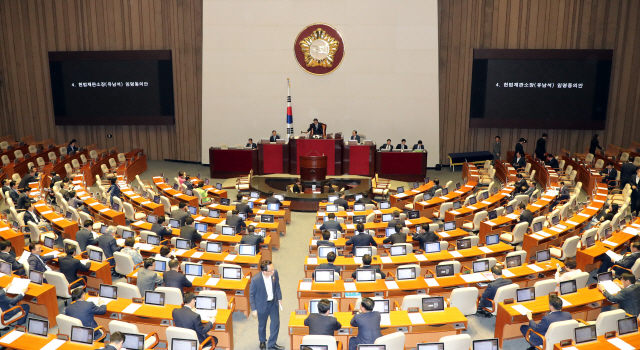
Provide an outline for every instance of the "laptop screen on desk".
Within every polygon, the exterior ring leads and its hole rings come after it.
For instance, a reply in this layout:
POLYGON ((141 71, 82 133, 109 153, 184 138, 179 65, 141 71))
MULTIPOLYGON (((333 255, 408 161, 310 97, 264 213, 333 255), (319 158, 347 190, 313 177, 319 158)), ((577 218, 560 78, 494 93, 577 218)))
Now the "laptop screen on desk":
POLYGON ((453 264, 446 264, 442 265, 437 265, 436 268, 436 276, 438 277, 442 277, 453 276, 454 274, 454 269, 453 264))
POLYGON ((220 204, 225 206, 229 206, 230 204, 230 199, 228 198, 220 198, 220 204))
POLYGON ((216 297, 204 296, 197 296, 195 297, 196 301, 195 305, 196 309, 209 310, 215 310, 216 308, 216 297))
POLYGON ((147 237, 147 243, 153 245, 159 245, 160 241, 160 237, 156 235, 152 235, 150 233, 147 237))
POLYGON ((205 223, 195 223, 195 228, 197 232, 206 233, 207 231, 208 225, 205 223))
POLYGON ((523 288, 517 289, 516 295, 516 299, 518 303, 523 302, 530 301, 535 299, 535 288, 533 287, 529 287, 527 288, 523 288))
POLYGON ((219 218, 220 216, 220 211, 216 210, 210 210, 209 213, 209 217, 214 218, 219 218))
POLYGON ((98 251, 94 250, 89 250, 89 258, 90 260, 98 262, 102 262, 103 252, 98 251))
POLYGON ((356 201, 362 198, 364 196, 361 194, 357 194, 354 196, 354 200, 356 201))
POLYGON ((386 227, 385 230, 385 236, 388 237, 395 233, 396 233, 395 228, 396 227, 386 227))
POLYGON ((397 279, 400 280, 412 280, 416 278, 416 269, 413 267, 398 267, 396 271, 397 279))
POLYGON ((405 245, 399 245, 397 246, 392 246, 390 249, 390 255, 393 256, 403 256, 407 254, 406 247, 405 245))
POLYGON ((99 296, 103 298, 116 299, 117 299, 117 287, 115 286, 104 284, 100 284, 99 289, 99 296))
MULTIPOLYGON (((303 346, 311 349, 312 350, 328 350, 328 346, 326 345, 311 345, 303 344, 303 346)), ((301 346, 302 348, 302 345, 301 346)))
POLYGON ((49 326, 48 321, 39 320, 32 318, 28 318, 27 332, 30 334, 41 336, 45 336, 44 337, 48 336, 48 330, 49 326))
POLYGON ((596 329, 596 325, 587 325, 589 326, 585 326, 579 327, 574 329, 575 335, 575 340, 576 344, 580 344, 583 343, 597 340, 596 329))
POLYGON ((422 311, 424 312, 439 311, 444 311, 444 297, 440 296, 438 297, 423 297, 422 300, 422 311))
POLYGON ((321 258, 326 258, 327 254, 330 252, 337 254, 337 250, 336 247, 325 246, 321 246, 319 247, 318 248, 318 256, 321 258))
POLYGON ((255 256, 256 254, 256 245, 240 244, 238 246, 238 251, 239 255, 248 256, 255 256))
MULTIPOLYGON (((279 208, 280 204, 278 203, 267 203, 267 210, 272 211, 279 211, 279 208)), ((337 206, 336 207, 337 209, 337 206)), ((337 213, 337 210, 336 211, 337 213)))
POLYGON ((638 328, 637 319, 636 317, 630 317, 626 318, 620 319, 618 321, 618 331, 619 335, 623 335, 631 333, 635 333, 638 332, 638 328))
MULTIPOLYGON (((314 314, 315 314, 319 313, 317 305, 318 307, 319 300, 311 300, 309 303, 309 313, 314 314)), ((333 315, 334 311, 334 307, 333 309, 334 303, 332 302, 330 302, 330 306, 329 313, 331 315, 333 315)))
POLYGON ((493 210, 489 212, 488 213, 488 218, 489 220, 493 220, 497 218, 497 211, 493 210))
POLYGON ((233 279, 240 280, 242 277, 242 273, 241 268, 231 267, 226 267, 226 266, 222 268, 222 277, 226 279, 233 279))
MULTIPOLYGON (((196 215, 197 213, 197 208, 193 206, 188 206, 188 209, 191 214, 192 215, 196 215)), ((190 195, 189 193, 188 195, 190 195)))
POLYGON ((513 213, 514 210, 512 205, 508 205, 505 207, 505 211, 508 215, 509 214, 513 213))
POLYGON ((355 215, 352 220, 354 224, 361 223, 363 223, 364 224, 366 220, 366 216, 364 215, 355 215))
POLYGON ((459 250, 467 249, 471 248, 471 240, 469 239, 460 239, 456 241, 456 246, 458 251, 459 250))
POLYGON ((256 199, 260 198, 260 195, 258 191, 251 191, 250 194, 250 198, 256 199))
POLYGON ((454 202, 453 203, 453 209, 456 210, 461 208, 461 204, 460 201, 456 201, 454 202))
POLYGON ((179 228, 180 226, 180 222, 179 220, 171 219, 170 219, 169 223, 170 227, 175 228, 179 228))
POLYGON ((328 196, 327 200, 329 203, 333 203, 334 201, 338 199, 338 196, 333 195, 329 195, 331 196, 328 196))
POLYGON ((144 350, 144 334, 123 333, 125 339, 122 345, 123 350, 124 349, 131 350, 144 350))
POLYGON ((483 340, 475 340, 473 341, 472 350, 499 350, 498 345, 498 339, 485 339, 483 340))
POLYGON ((356 272, 356 281, 359 282, 372 282, 376 280, 375 271, 376 270, 364 269, 357 269, 356 272))
POLYGON ((164 306, 165 298, 165 293, 161 292, 159 292, 145 291, 145 304, 152 305, 160 306, 164 306))
POLYGON ((392 220, 393 219, 393 215, 391 214, 383 214, 382 217, 382 222, 388 222, 392 220))
POLYGON ((506 259, 506 267, 509 268, 521 266, 522 264, 520 255, 516 255, 512 256, 507 256, 506 259))
POLYGON ((376 311, 380 313, 389 313, 390 311, 390 301, 388 300, 374 300, 374 307, 373 311, 376 311))
POLYGON ((221 253, 222 248, 222 244, 219 242, 207 242, 206 249, 207 252, 212 253, 221 253))
POLYGON ((55 242, 53 238, 51 237, 45 236, 44 239, 43 245, 48 248, 52 250, 55 242))
POLYGON ((12 273, 12 268, 11 264, 7 263, 3 261, 0 261, 0 272, 10 276, 12 273))
POLYGON ((150 223, 157 223, 157 216, 153 215, 148 215, 147 218, 147 222, 150 223))
POLYGON ((420 215, 419 211, 409 211, 407 214, 407 218, 410 219, 417 219, 421 216, 420 215))
POLYGON ((537 262, 541 262, 550 260, 550 250, 548 249, 544 250, 541 250, 536 252, 536 260, 537 262))
POLYGON ((479 273, 489 271, 489 261, 487 260, 478 260, 473 262, 473 272, 475 273, 479 273))
POLYGON ((450 222, 445 222, 443 228, 444 231, 448 231, 455 230, 456 228, 456 222, 454 221, 448 221, 450 222))
POLYGON ((365 345, 361 344, 357 346, 357 350, 387 350, 386 345, 365 345))
POLYGON ((598 283, 606 281, 612 281, 613 279, 613 275, 611 271, 608 272, 600 273, 597 275, 597 279, 598 283))
POLYGON ((30 279, 32 283, 40 285, 42 285, 44 277, 43 278, 43 273, 38 271, 32 270, 30 270, 29 273, 29 279, 30 279))
POLYGON ((227 236, 235 236, 235 227, 227 226, 223 226, 222 229, 222 235, 227 236))
POLYGON ((133 231, 127 230, 123 230, 122 233, 122 238, 124 239, 132 237, 135 237, 135 233, 133 231))
POLYGON ((417 344, 417 349, 415 350, 445 350, 444 347, 444 343, 423 343, 421 344, 417 344))
POLYGON ((274 215, 261 214, 261 222, 264 223, 273 223, 274 221, 274 215))
POLYGON ((469 205, 473 205, 477 203, 477 199, 474 197, 470 197, 469 200, 469 205))
POLYGON ((156 260, 154 261, 155 267, 155 271, 163 272, 166 271, 166 261, 162 260, 156 260))
POLYGON ((186 263, 184 266, 185 271, 184 272, 185 275, 194 276, 202 276, 203 274, 203 266, 200 264, 194 264, 186 263))
POLYGON ((334 281, 334 275, 335 271, 332 269, 323 270, 325 269, 314 270, 315 280, 315 282, 324 283, 333 283, 334 281))
POLYGON ((90 327, 86 327, 72 326, 71 331, 70 341, 75 342, 92 345, 93 341, 94 330, 90 327))
POLYGON ((354 203, 353 210, 356 211, 364 211, 365 209, 365 204, 359 203, 354 203))
POLYGON ((491 245, 498 244, 499 242, 499 234, 495 234, 493 235, 487 235, 485 238, 486 242, 486 245, 491 245))
POLYGON ((575 293, 577 292, 577 287, 576 280, 570 280, 568 281, 560 282, 560 293, 561 295, 565 295, 575 293))
POLYGON ((367 254, 371 255, 372 257, 372 247, 356 247, 355 250, 355 254, 353 254, 357 257, 362 257, 367 254))
POLYGON ((425 253, 433 253, 440 252, 440 244, 439 242, 435 242, 433 243, 425 243, 425 248, 424 246, 425 253))
POLYGON ((190 249, 190 241, 186 239, 177 238, 175 241, 176 247, 178 249, 190 249))
POLYGON ((533 224, 533 232, 537 232, 541 231, 543 227, 543 223, 541 222, 537 222, 533 224))
POLYGON ((180 350, 184 349, 185 350, 196 350, 198 349, 197 340, 182 339, 174 338, 173 338, 171 342, 171 348, 176 350, 180 349, 180 350))

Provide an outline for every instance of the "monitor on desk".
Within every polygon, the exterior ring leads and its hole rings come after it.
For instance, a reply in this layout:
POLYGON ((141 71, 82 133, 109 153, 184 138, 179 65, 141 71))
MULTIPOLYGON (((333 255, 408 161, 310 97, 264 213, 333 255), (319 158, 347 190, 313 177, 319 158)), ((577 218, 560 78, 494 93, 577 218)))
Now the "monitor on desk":
POLYGON ((362 257, 367 254, 371 256, 373 256, 373 251, 372 247, 368 246, 361 246, 355 248, 355 254, 353 254, 357 257, 362 257))
POLYGON ((554 216, 553 216, 551 220, 551 225, 553 226, 557 225, 560 221, 560 219, 558 215, 554 216))
POLYGON ((99 289, 99 297, 103 298, 116 299, 117 299, 117 287, 112 285, 104 284, 100 284, 99 289))
POLYGON ((444 297, 440 296, 436 296, 432 297, 423 297, 422 300, 422 312, 444 311, 445 306, 444 297))
POLYGON ((88 251, 89 258, 91 261, 102 262, 103 260, 103 253, 102 251, 92 250, 92 249, 88 251))
POLYGON ((165 293, 161 292, 145 291, 145 298, 144 303, 148 305, 163 306, 164 306, 165 300, 165 293))
POLYGON ((124 239, 131 238, 135 238, 135 233, 133 231, 129 230, 123 230, 122 233, 122 238, 124 239))
POLYGON ((357 346, 357 350, 387 350, 386 345, 365 345, 361 344, 357 346))
POLYGON ((150 223, 157 223, 157 217, 158 216, 154 215, 151 214, 147 216, 147 222, 150 223))
POLYGON ((533 232, 538 232, 542 230, 543 226, 543 222, 537 222, 533 224, 533 229, 532 227, 533 232))
POLYGON ((383 210, 384 209, 389 209, 391 207, 390 202, 386 201, 380 201, 378 204, 379 209, 383 210))
POLYGON ((217 191, 218 190, 222 190, 222 184, 220 183, 216 183, 215 187, 217 191))
POLYGON ((216 297, 206 296, 196 296, 195 298, 196 300, 195 305, 196 309, 203 310, 215 310, 217 309, 216 305, 217 299, 216 297))
POLYGON ((73 215, 74 214, 70 211, 67 211, 65 217, 66 219, 71 220, 71 219, 73 215))
POLYGON ((448 195, 449 191, 449 189, 447 188, 443 188, 442 191, 442 196, 448 195))
POLYGON ((101 234, 105 234, 107 232, 108 226, 106 225, 101 225, 100 228, 100 232, 101 234))
POLYGON ((210 182, 210 179, 209 178, 205 178, 204 183, 205 186, 208 186, 210 182))
POLYGON ((470 198, 469 196, 469 205, 474 205, 478 202, 477 201, 476 197, 471 196, 470 198))
POLYGON ((315 282, 320 283, 333 283, 334 281, 334 276, 335 270, 331 269, 318 269, 314 271, 315 281, 315 282))
POLYGON ((261 214, 261 222, 264 223, 273 223, 274 221, 274 215, 261 214))
POLYGON ((163 272, 166 271, 166 261, 164 260, 156 260, 154 261, 155 267, 155 271, 159 271, 163 272))
POLYGON ((354 211, 365 211, 365 204, 361 203, 354 203, 353 208, 354 211))
POLYGON ((483 198, 481 199, 486 200, 487 200, 489 196, 488 190, 487 192, 483 192, 482 196, 483 198))
POLYGON ((396 270, 396 274, 397 280, 412 280, 416 279, 416 269, 413 267, 398 267, 396 270))
POLYGON ((332 241, 337 240, 339 237, 339 232, 336 230, 329 230, 328 229, 330 236, 329 240, 332 241))
POLYGON ((436 277, 446 277, 453 276, 455 275, 454 270, 454 265, 452 264, 443 264, 441 265, 436 265, 436 277))
POLYGON ((267 203, 267 210, 270 211, 279 211, 280 205, 279 203, 267 203))
POLYGON ((170 219, 169 222, 169 226, 172 228, 180 228, 180 221, 175 219, 170 219))
POLYGON ((230 199, 228 198, 220 198, 220 204, 225 206, 229 206, 230 204, 230 199))
POLYGON ((329 213, 334 213, 338 212, 338 205, 334 204, 327 204, 326 207, 326 212, 329 213))
POLYGON ((40 320, 32 318, 28 319, 27 329, 27 333, 30 334, 38 336, 47 337, 48 337, 49 322, 46 320, 40 320))
POLYGON ((402 256, 407 255, 406 246, 404 245, 392 245, 390 249, 390 255, 393 256, 402 256))
POLYGON ((499 234, 492 234, 494 235, 489 235, 485 236, 485 243, 487 246, 492 245, 498 244, 499 242, 499 234))
POLYGON ((474 340, 473 341, 472 346, 472 350, 499 350, 498 344, 499 342, 497 338, 492 339, 474 340))
POLYGON ((382 214, 382 222, 388 222, 392 220, 393 219, 393 215, 391 214, 382 214))
POLYGON ((229 267, 226 266, 222 267, 222 278, 227 279, 241 280, 242 278, 242 273, 241 268, 235 267, 229 267))
POLYGON ((326 258, 326 257, 329 252, 334 252, 332 253, 337 254, 337 250, 336 247, 325 246, 321 246, 319 247, 318 248, 318 257, 322 258, 326 258))
POLYGON ((489 271, 489 260, 485 259, 481 259, 483 260, 477 260, 473 262, 473 266, 472 266, 474 274, 475 273, 479 273, 489 271))
POLYGON ((376 274, 375 270, 367 269, 357 269, 356 272, 356 281, 359 282, 374 282, 376 279, 376 274))
POLYGON ((160 237, 156 235, 149 235, 151 234, 147 235, 147 243, 151 245, 159 245, 160 243, 160 237))
POLYGON ((404 192, 404 188, 403 186, 399 186, 398 188, 397 186, 396 193, 401 194, 399 193, 404 193, 405 191, 404 192))
POLYGON ((454 202, 453 203, 453 210, 456 210, 461 208, 461 204, 460 201, 456 201, 454 202))
POLYGON ((512 205, 507 205, 505 208, 505 212, 506 214, 510 214, 514 212, 514 209, 512 205))
POLYGON ((174 183, 173 187, 174 188, 172 189, 177 191, 179 187, 180 186, 176 183, 174 183))
POLYGON ((456 246, 457 250, 471 249, 471 240, 468 238, 463 238, 465 239, 460 239, 456 241, 456 246))
POLYGON ((423 200, 426 201, 430 200, 432 198, 431 194, 427 193, 425 193, 423 197, 423 200))
POLYGON ((354 200, 357 201, 363 197, 363 195, 361 194, 357 194, 354 196, 354 200))
POLYGON ((613 275, 612 271, 608 271, 608 272, 599 273, 597 276, 597 282, 600 283, 606 281, 613 281, 613 275))
POLYGON ((456 229, 456 222, 454 221, 448 221, 450 222, 445 222, 443 226, 443 231, 451 231, 456 229))
POLYGON ((576 345, 597 340, 596 329, 596 324, 590 325, 574 328, 575 342, 576 345))
POLYGON ((507 256, 506 259, 505 264, 506 262, 506 268, 518 267, 522 265, 521 256, 522 255, 515 255, 511 256, 507 256))
POLYGON ((238 251, 239 255, 246 256, 255 256, 256 254, 256 245, 250 244, 239 244, 238 247, 238 251))
POLYGON ((391 236, 391 235, 396 233, 395 228, 396 227, 386 227, 385 230, 385 236, 387 237, 391 236))
POLYGON ((535 288, 533 287, 529 287, 525 288, 521 288, 517 289, 516 294, 516 299, 518 303, 534 300, 535 300, 535 288))
POLYGON ((445 350, 444 347, 444 343, 419 343, 421 344, 417 344, 417 349, 415 350, 445 350))
POLYGON ((413 182, 412 190, 413 189, 415 189, 419 187, 420 186, 419 182, 413 182))
POLYGON ((591 247, 595 245, 595 235, 591 235, 591 236, 586 237, 585 241, 586 245, 587 248, 591 247))
POLYGON ((46 236, 45 235, 43 245, 48 248, 51 249, 53 249, 55 241, 52 237, 46 236))
POLYGON ((184 274, 188 276, 195 276, 199 277, 203 276, 203 265, 201 264, 189 263, 185 263, 184 268, 184 274))
POLYGON ((123 342, 122 347, 123 349, 132 350, 144 350, 144 346, 145 336, 142 334, 127 333, 123 333, 123 334, 125 338, 123 342))
POLYGON ((364 215, 354 215, 352 220, 353 224, 357 224, 360 223, 364 224, 366 221, 366 216, 364 215))
POLYGON ((604 232, 604 238, 607 239, 611 237, 612 235, 612 227, 607 227, 604 232))
POLYGON ((198 348, 198 341, 196 340, 186 339, 172 338, 171 343, 171 348, 176 350, 180 349, 191 350, 197 350, 198 348))
POLYGON ((193 215, 197 215, 197 207, 192 206, 188 206, 188 209, 192 216, 193 215))
POLYGON ((575 293, 577 292, 577 287, 576 280, 568 280, 570 281, 566 281, 560 282, 560 293, 561 295, 565 295, 575 293))
POLYGON ((206 252, 213 253, 221 253, 222 249, 222 243, 218 242, 207 242, 206 247, 206 252))
POLYGON ((620 319, 616 322, 618 322, 618 335, 623 335, 631 333, 637 333, 638 331, 638 325, 637 318, 635 317, 629 317, 621 319, 620 319))
POLYGON ((218 210, 210 210, 209 213, 209 217, 214 218, 219 218, 220 216, 220 211, 218 210))
POLYGON ((339 198, 337 197, 339 196, 333 195, 329 195, 327 199, 328 203, 332 203, 339 198))
POLYGON ((410 219, 418 219, 420 216, 420 212, 416 210, 412 210, 414 211, 408 211, 407 214, 407 218, 410 219))
POLYGON ((250 201, 246 203, 250 209, 253 209, 254 207, 254 202, 250 201))
POLYGON ((154 195, 153 200, 154 203, 156 204, 160 204, 160 201, 161 199, 159 195, 154 195))
POLYGON ((12 268, 11 264, 3 261, 0 261, 0 273, 2 273, 6 275, 11 276, 12 272, 12 268))
POLYGON ((176 238, 175 241, 175 246, 177 249, 181 249, 188 250, 191 248, 190 245, 190 241, 186 239, 180 238, 176 238))
MULTIPOLYGON (((189 189, 185 190, 185 195, 190 196, 194 195, 193 194, 193 191, 189 189)), ((191 207, 189 209, 191 212, 191 207)))
POLYGON ((373 311, 374 311, 381 313, 387 313, 387 315, 390 311, 390 300, 374 300, 374 307, 373 311))
POLYGON ((436 253, 441 251, 440 248, 441 248, 440 243, 441 242, 433 242, 431 243, 425 243, 425 245, 424 249, 425 253, 436 253))
POLYGON ((550 250, 548 249, 544 249, 546 250, 541 250, 536 252, 536 262, 538 262, 549 261, 551 257, 550 254, 550 250))
POLYGON ((71 329, 70 341, 73 342, 91 345, 93 345, 94 328, 88 327, 72 326, 71 329))
POLYGON ((114 211, 119 212, 120 210, 120 205, 117 203, 113 203, 112 208, 114 211))
POLYGON ((43 273, 38 271, 32 270, 30 270, 29 273, 29 279, 32 283, 40 285, 42 285, 44 278, 43 273))
POLYGON ((221 234, 225 236, 235 236, 236 232, 235 231, 235 227, 229 226, 222 226, 221 234))
POLYGON ((195 223, 195 227, 196 231, 202 234, 207 232, 208 228, 208 225, 205 223, 195 223))
POLYGON ((257 191, 251 191, 250 194, 250 198, 255 199, 259 199, 260 197, 260 193, 257 191))

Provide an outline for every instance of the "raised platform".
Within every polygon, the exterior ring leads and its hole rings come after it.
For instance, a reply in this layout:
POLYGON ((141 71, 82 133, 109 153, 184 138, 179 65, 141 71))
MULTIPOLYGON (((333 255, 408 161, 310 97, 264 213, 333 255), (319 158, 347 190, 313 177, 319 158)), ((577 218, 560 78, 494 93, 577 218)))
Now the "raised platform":
POLYGON ((252 190, 259 191, 263 195, 271 191, 277 194, 283 195, 287 201, 291 201, 291 211, 315 212, 318 210, 320 201, 327 200, 329 195, 336 195, 341 188, 345 188, 345 194, 348 196, 362 193, 371 189, 371 180, 367 177, 342 177, 330 178, 318 183, 317 188, 321 190, 325 185, 329 185, 337 186, 338 190, 334 193, 299 193, 287 192, 287 186, 295 183, 298 177, 285 174, 273 176, 252 176, 251 185, 252 190))

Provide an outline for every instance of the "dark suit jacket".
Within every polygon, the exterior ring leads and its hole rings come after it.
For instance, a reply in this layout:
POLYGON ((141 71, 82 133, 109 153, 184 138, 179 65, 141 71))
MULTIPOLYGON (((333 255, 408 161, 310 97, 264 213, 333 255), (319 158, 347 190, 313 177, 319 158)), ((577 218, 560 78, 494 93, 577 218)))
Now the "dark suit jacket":
POLYGON ((246 224, 244 220, 238 216, 236 215, 231 215, 226 218, 226 223, 228 226, 235 227, 236 233, 237 233, 246 228, 246 224))
POLYGON ((115 238, 109 234, 104 234, 99 237, 97 241, 98 245, 104 252, 106 258, 112 257, 114 252, 118 252, 123 248, 118 246, 115 238))
POLYGON ((180 289, 184 293, 183 288, 188 288, 192 287, 192 283, 188 280, 184 274, 175 270, 171 270, 163 273, 163 281, 165 287, 174 287, 180 289))
POLYGON ((157 223, 153 223, 150 230, 151 231, 155 233, 159 236, 161 241, 166 239, 170 239, 172 235, 172 230, 169 228, 167 228, 162 225, 157 223))
POLYGON ((277 138, 278 139, 280 138, 277 136, 272 136, 274 135, 270 136, 270 142, 276 142, 277 138))
POLYGON ((570 197, 570 193, 569 188, 563 185, 563 186, 560 187, 558 196, 560 200, 567 199, 570 197))
MULTIPOLYGON (((336 272, 339 273, 341 272, 341 268, 338 266, 336 266, 332 263, 321 263, 323 264, 319 264, 315 269, 316 270, 327 270, 332 269, 336 272)), ((313 277, 315 277, 314 274, 316 273, 313 273, 313 277)))
POLYGON ((519 160, 516 156, 513 161, 513 166, 516 170, 520 168, 524 168, 526 166, 526 162, 524 157, 521 157, 519 160))
POLYGON ((264 238, 262 236, 255 234, 247 234, 249 235, 244 235, 241 239, 240 244, 246 244, 255 245, 256 247, 256 253, 258 253, 260 249, 260 245, 264 242, 264 238))
POLYGON ((334 331, 341 329, 341 325, 334 316, 317 314, 310 314, 304 321, 305 326, 309 327, 309 335, 321 335, 334 336, 334 331))
MULTIPOLYGON (((379 266, 380 265, 364 265, 363 267, 359 267, 356 269, 364 269, 375 270, 375 272, 380 274, 382 280, 386 278, 386 274, 383 272, 381 270, 379 266)), ((355 279, 356 277, 356 272, 355 270, 352 274, 352 278, 355 279)))
POLYGON ((526 209, 520 214, 520 218, 519 222, 528 222, 529 225, 531 225, 534 218, 534 216, 532 212, 528 209, 526 209))
POLYGON ((8 186, 3 186, 2 189, 2 196, 4 196, 5 192, 11 192, 11 188, 8 186))
POLYGON ((640 314, 640 284, 633 284, 628 287, 621 289, 622 290, 614 295, 612 295, 605 290, 603 294, 608 300, 614 303, 618 303, 620 308, 630 315, 637 316, 640 314))
POLYGON ((632 164, 634 163, 628 162, 621 166, 621 170, 620 177, 621 182, 620 186, 623 187, 626 183, 630 182, 633 175, 635 175, 636 171, 636 166, 632 164))
POLYGON ((354 236, 348 240, 345 244, 348 245, 353 245, 352 250, 352 254, 354 252, 356 247, 361 246, 377 246, 377 243, 371 235, 367 234, 360 234, 354 236))
POLYGON ((434 184, 429 190, 428 193, 432 198, 435 194, 435 193, 438 189, 442 189, 441 185, 437 184, 438 185, 434 184))
POLYGON ((15 190, 14 189, 10 189, 9 193, 9 197, 13 200, 15 206, 18 203, 20 194, 15 190))
POLYGON ((56 182, 61 181, 62 181, 62 178, 58 175, 54 176, 51 180, 50 187, 52 189, 56 182))
POLYGON ((364 196, 363 197, 359 199, 356 203, 369 204, 375 204, 373 200, 371 198, 364 196))
POLYGON ((408 149, 408 145, 397 144, 396 148, 394 149, 408 149))
POLYGON ((383 240, 383 243, 387 244, 389 243, 393 244, 402 243, 407 243, 406 238, 407 240, 407 236, 405 233, 399 232, 401 233, 395 233, 391 235, 383 240))
POLYGON ((335 243, 331 241, 319 240, 316 242, 316 246, 318 247, 323 246, 335 247, 335 243))
POLYGON ((276 203, 280 204, 281 207, 282 205, 282 204, 279 199, 273 196, 269 197, 268 196, 265 200, 265 203, 276 203))
POLYGON ((179 327, 194 330, 198 337, 199 343, 202 343, 208 337, 207 332, 213 328, 213 323, 211 322, 204 324, 202 322, 201 316, 193 311, 187 306, 183 306, 182 308, 177 308, 172 311, 172 317, 174 321, 176 327, 179 327))
POLYGON ((392 150, 393 148, 394 147, 390 144, 385 144, 387 143, 383 144, 380 148, 380 150, 392 150))
POLYGON ((113 184, 108 188, 107 193, 109 193, 112 197, 116 197, 121 198, 121 191, 118 185, 117 184, 113 184))
POLYGON ((523 146, 519 141, 518 143, 516 143, 515 148, 515 152, 521 152, 524 156, 524 150, 523 146))
POLYGON ((26 174, 21 180, 18 186, 18 189, 22 189, 26 187, 29 187, 29 183, 33 182, 37 182, 37 179, 33 176, 29 174, 26 174))
POLYGON ((29 223, 30 221, 37 225, 36 215, 34 211, 33 215, 31 212, 27 211, 26 211, 23 218, 25 225, 28 225, 28 221, 29 223))
POLYGON ((82 323, 84 327, 88 327, 95 328, 98 326, 94 318, 94 315, 102 315, 106 313, 107 309, 107 305, 97 306, 92 302, 83 300, 77 300, 66 307, 65 315, 79 319, 82 323))
POLYGON ((26 203, 31 202, 32 202, 28 196, 25 193, 21 193, 23 194, 20 194, 18 200, 16 204, 16 209, 26 209, 25 207, 26 203))
POLYGON ((294 193, 301 193, 301 191, 300 186, 296 183, 294 183, 292 187, 293 194, 294 193))
POLYGON ((592 139, 590 145, 589 149, 589 153, 594 154, 595 156, 596 148, 597 148, 601 150, 604 149, 599 145, 599 141, 596 139, 592 139))
POLYGON ((247 143, 245 147, 247 148, 250 147, 253 149, 257 149, 257 147, 256 143, 247 143))
POLYGON ((1 252, 0 253, 0 259, 4 260, 6 262, 11 264, 12 268, 12 270, 18 270, 23 268, 24 266, 17 261, 16 256, 14 251, 10 251, 9 253, 1 252))
POLYGON ((46 272, 46 267, 45 263, 50 260, 54 258, 52 255, 46 256, 41 256, 39 257, 33 254, 32 254, 28 257, 27 261, 29 266, 29 270, 32 271, 46 272))
POLYGON ((638 253, 633 253, 626 255, 623 256, 619 261, 615 262, 614 266, 615 265, 623 267, 629 269, 633 266, 638 258, 640 258, 640 252, 638 253))
POLYGON ((307 132, 311 132, 311 135, 323 135, 326 130, 326 125, 322 123, 318 122, 317 126, 313 123, 311 123, 307 131, 307 132), (323 127, 324 125, 324 129, 323 127))
POLYGON ((428 243, 432 243, 437 242, 441 239, 438 235, 433 232, 430 231, 425 233, 414 234, 412 238, 413 241, 418 241, 419 243, 419 249, 425 250, 425 244, 428 243))
POLYGON ((546 152, 546 140, 542 138, 539 138, 536 143, 535 154, 538 159, 544 159, 544 156, 546 152))
POLYGON ((69 145, 67 148, 67 154, 71 154, 72 152, 76 152, 78 151, 78 147, 69 145))
POLYGON ((194 227, 190 226, 182 226, 180 229, 180 238, 182 238, 187 239, 191 241, 191 248, 196 247, 196 241, 201 239, 201 237, 194 227))
POLYGON ((338 221, 334 220, 327 220, 323 222, 323 226, 322 224, 319 229, 322 230, 336 230, 340 231, 342 230, 342 226, 341 225, 338 221))
MULTIPOLYGON (((250 285, 250 306, 252 311, 256 311, 260 314, 264 313, 267 308, 267 292, 265 286, 263 273, 260 272, 252 277, 250 285)), ((279 277, 277 269, 271 277, 272 281, 273 300, 278 301, 282 300, 282 295, 279 281, 279 277)))
POLYGON ((552 168, 557 171, 559 169, 559 165, 558 161, 554 156, 550 161, 544 163, 552 168))
POLYGON ((387 227, 395 227, 397 223, 398 224, 401 224, 403 228, 404 226, 405 228, 405 224, 404 220, 400 219, 393 219, 389 221, 387 227))
POLYGON ((339 198, 335 200, 334 203, 335 204, 342 207, 346 210, 349 208, 349 204, 347 200, 343 198, 339 198))
POLYGON ((78 271, 85 272, 90 270, 91 263, 90 261, 84 264, 78 259, 77 259, 72 256, 66 256, 58 258, 60 272, 64 275, 69 283, 71 283, 79 279, 78 275, 78 271))
POLYGON ((350 341, 356 341, 356 344, 374 344, 376 339, 382 336, 380 328, 380 322, 381 318, 379 312, 371 311, 373 312, 359 313, 353 316, 350 323, 352 327, 358 327, 358 334, 355 338, 350 341))
POLYGON ((350 140, 356 140, 359 144, 361 140, 361 139, 359 135, 353 136, 353 134, 350 138, 350 140))
POLYGON ((98 240, 93 238, 93 233, 87 229, 85 228, 81 228, 76 234, 76 242, 77 242, 79 246, 81 251, 86 251, 86 247, 89 245, 97 245, 98 240))
POLYGON ((180 226, 184 226, 186 218, 190 216, 190 213, 183 210, 177 209, 176 209, 171 212, 171 218, 180 221, 180 226))
POLYGON ((609 181, 616 180, 617 176, 617 171, 614 167, 610 170, 605 168, 601 173, 604 178, 604 180, 609 181))
POLYGON ((420 145, 421 144, 414 144, 412 148, 412 150, 420 149, 424 150, 425 148, 424 149, 424 144, 420 145))
POLYGON ((252 212, 252 211, 248 204, 244 203, 237 203, 235 207, 238 211, 240 213, 244 213, 248 214, 252 212))
MULTIPOLYGON (((12 298, 6 295, 5 289, 0 288, 0 308, 3 312, 15 306, 23 299, 23 295, 19 294, 12 298)), ((10 319, 14 315, 19 312, 19 310, 15 310, 6 314, 6 320, 10 319)))
POLYGON ((508 285, 512 283, 511 279, 498 278, 487 285, 487 286, 481 297, 481 299, 478 306, 479 308, 484 307, 491 308, 491 302, 486 299, 491 299, 493 300, 497 291, 500 287, 508 285))
MULTIPOLYGON (((550 325, 555 322, 571 320, 571 313, 567 312, 560 311, 558 312, 552 312, 546 315, 536 324, 534 320, 529 321, 529 327, 534 331, 544 336, 546 333, 550 325)), ((539 337, 535 335, 531 337, 532 345, 542 345, 542 341, 539 337)))

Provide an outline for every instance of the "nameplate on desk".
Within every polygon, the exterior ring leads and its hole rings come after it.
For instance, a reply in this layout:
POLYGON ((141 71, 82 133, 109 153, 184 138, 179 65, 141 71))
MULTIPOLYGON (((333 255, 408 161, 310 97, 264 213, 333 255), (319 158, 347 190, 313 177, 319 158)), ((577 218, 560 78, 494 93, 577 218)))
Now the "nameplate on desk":
POLYGON ((244 296, 244 290, 236 290, 235 293, 235 295, 242 296, 244 296))
POLYGON ((311 278, 303 278, 302 281, 305 282, 311 282, 314 280, 311 278))
MULTIPOLYGON (((344 282, 354 282, 354 279, 352 278, 346 278, 345 277, 344 282)), ((309 280, 311 280, 310 278, 309 280)))
POLYGON ((609 331, 611 332, 606 332, 604 336, 605 339, 613 338, 617 336, 617 332, 615 331, 609 331))
POLYGON ((171 324, 171 320, 168 320, 164 319, 166 320, 161 320, 161 325, 163 325, 170 326, 171 324))
POLYGON ((416 307, 412 307, 407 309, 408 313, 413 313, 420 312, 420 309, 416 307))
POLYGON ((397 331, 400 332, 404 333, 408 333, 408 327, 397 327, 397 331))
POLYGON ((297 315, 307 315, 307 310, 301 309, 303 310, 297 309, 295 311, 296 316, 297 315))
POLYGON ((338 293, 332 293, 332 298, 338 299, 342 298, 342 297, 341 293, 337 292, 338 293))
POLYGON ((346 335, 350 334, 350 329, 346 328, 342 328, 338 330, 338 334, 341 335, 346 335))

